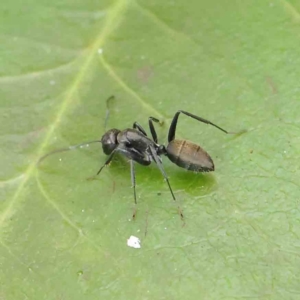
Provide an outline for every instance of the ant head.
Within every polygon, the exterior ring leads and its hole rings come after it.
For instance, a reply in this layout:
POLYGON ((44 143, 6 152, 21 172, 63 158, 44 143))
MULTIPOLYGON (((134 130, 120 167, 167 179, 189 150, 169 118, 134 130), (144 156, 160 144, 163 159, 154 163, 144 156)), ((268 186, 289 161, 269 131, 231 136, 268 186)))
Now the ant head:
POLYGON ((106 155, 107 155, 111 154, 114 149, 118 146, 117 136, 120 131, 121 130, 115 129, 111 129, 105 133, 102 137, 101 140, 103 151, 106 155))

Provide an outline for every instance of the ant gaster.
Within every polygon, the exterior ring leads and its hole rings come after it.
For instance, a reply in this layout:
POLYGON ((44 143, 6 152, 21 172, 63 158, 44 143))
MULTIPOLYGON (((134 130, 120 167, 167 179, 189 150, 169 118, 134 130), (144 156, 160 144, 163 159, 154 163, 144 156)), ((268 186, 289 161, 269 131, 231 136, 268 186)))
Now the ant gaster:
MULTIPOLYGON (((175 196, 163 167, 161 156, 165 155, 174 163, 178 166, 187 170, 197 172, 207 172, 214 171, 214 165, 213 161, 207 152, 198 145, 190 141, 175 139, 176 129, 180 113, 199 121, 213 126, 227 134, 233 134, 233 132, 229 132, 215 124, 207 120, 182 110, 180 110, 175 113, 170 126, 168 134, 168 145, 159 145, 156 131, 153 122, 160 123, 158 119, 150 116, 148 121, 152 139, 148 137, 146 132, 140 124, 134 122, 132 130, 129 128, 124 130, 114 129, 110 129, 102 136, 101 140, 96 140, 52 151, 39 159, 38 164, 47 157, 55 153, 74 149, 88 144, 101 142, 103 151, 109 157, 97 173, 97 176, 102 170, 106 166, 111 162, 115 154, 119 153, 127 158, 130 162, 131 178, 132 184, 134 191, 134 198, 135 204, 137 203, 136 196, 136 187, 134 164, 136 162, 142 165, 147 166, 154 162, 158 167, 169 187, 173 200, 176 200, 175 196)), ((109 114, 109 110, 106 114, 105 125, 109 114)), ((106 102, 113 98, 113 95, 106 102)), ((134 211, 133 217, 136 216, 134 211)), ((183 217, 182 213, 180 212, 181 217, 183 217)))

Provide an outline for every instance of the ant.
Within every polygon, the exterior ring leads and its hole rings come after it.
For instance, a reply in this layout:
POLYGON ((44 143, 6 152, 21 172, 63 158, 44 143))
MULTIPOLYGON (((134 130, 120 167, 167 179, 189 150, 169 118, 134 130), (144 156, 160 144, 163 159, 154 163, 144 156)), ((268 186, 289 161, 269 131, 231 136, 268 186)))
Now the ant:
MULTIPOLYGON (((158 167, 168 185, 171 194, 174 202, 176 199, 163 166, 161 156, 165 155, 176 165, 187 170, 197 172, 209 172, 215 169, 213 160, 207 152, 198 145, 190 141, 175 139, 175 136, 179 115, 183 114, 203 123, 211 125, 217 128, 227 134, 234 134, 234 132, 229 132, 215 124, 203 118, 182 110, 178 110, 173 117, 168 134, 168 146, 159 144, 155 128, 154 123, 162 123, 156 118, 149 116, 148 123, 152 139, 148 137, 147 133, 139 123, 133 122, 133 128, 129 128, 122 130, 113 128, 105 132, 101 139, 84 143, 66 148, 55 150, 40 158, 39 162, 51 154, 74 149, 84 145, 101 142, 103 151, 108 157, 104 164, 100 168, 96 175, 99 175, 103 168, 110 164, 115 154, 119 153, 127 158, 130 163, 131 180, 134 192, 134 201, 137 205, 135 172, 134 165, 135 162, 148 167, 153 161, 158 167)), ((107 109, 105 125, 109 114, 107 109)), ((113 98, 113 96, 107 100, 107 102, 113 98)), ((135 218, 135 211, 132 217, 135 218)), ((181 217, 183 217, 182 213, 180 212, 181 217)))

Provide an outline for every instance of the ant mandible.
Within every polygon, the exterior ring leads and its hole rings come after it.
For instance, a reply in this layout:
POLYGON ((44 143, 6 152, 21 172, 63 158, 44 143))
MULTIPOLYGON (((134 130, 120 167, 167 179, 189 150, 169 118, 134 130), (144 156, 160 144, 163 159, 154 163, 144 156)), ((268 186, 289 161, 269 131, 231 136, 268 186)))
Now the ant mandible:
MULTIPOLYGON (((128 128, 124 130, 115 129, 111 129, 104 133, 101 139, 84 143, 66 148, 55 150, 42 157, 39 162, 51 154, 74 149, 84 145, 100 142, 104 153, 109 156, 105 163, 99 170, 96 175, 99 175, 103 168, 111 162, 115 154, 119 153, 129 159, 130 165, 131 179, 134 192, 134 201, 137 205, 135 172, 134 165, 135 162, 145 166, 150 165, 152 161, 157 165, 164 178, 167 183, 174 202, 176 199, 163 166, 161 156, 165 155, 176 165, 187 170, 197 172, 207 172, 214 171, 215 167, 212 159, 208 153, 198 145, 190 141, 175 139, 176 129, 180 113, 199 121, 213 126, 227 134, 234 134, 234 132, 229 132, 208 120, 182 110, 178 110, 173 117, 168 134, 168 146, 159 144, 156 131, 153 122, 160 123, 158 119, 150 116, 148 120, 149 128, 151 133, 152 139, 148 137, 146 132, 141 125, 136 122, 133 123, 133 128, 128 128)), ((106 121, 109 113, 107 110, 106 121)), ((108 102, 113 96, 106 101, 108 102)), ((182 213, 180 213, 182 218, 182 213)))

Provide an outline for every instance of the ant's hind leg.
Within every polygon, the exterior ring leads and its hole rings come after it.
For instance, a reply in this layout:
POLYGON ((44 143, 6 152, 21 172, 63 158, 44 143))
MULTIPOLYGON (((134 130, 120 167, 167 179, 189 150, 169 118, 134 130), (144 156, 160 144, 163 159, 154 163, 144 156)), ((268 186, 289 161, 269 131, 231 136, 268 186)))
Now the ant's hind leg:
POLYGON ((174 116, 169 129, 168 137, 168 141, 169 143, 173 140, 175 139, 176 128, 178 120, 178 118, 180 114, 181 113, 185 115, 201 122, 207 124, 211 125, 217 128, 227 134, 236 134, 233 132, 229 132, 215 124, 210 121, 203 118, 197 116, 185 111, 180 110, 176 112, 176 113, 174 116))

